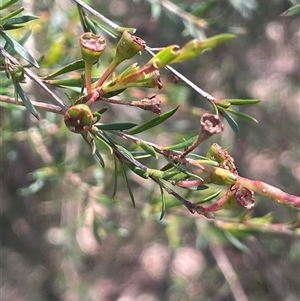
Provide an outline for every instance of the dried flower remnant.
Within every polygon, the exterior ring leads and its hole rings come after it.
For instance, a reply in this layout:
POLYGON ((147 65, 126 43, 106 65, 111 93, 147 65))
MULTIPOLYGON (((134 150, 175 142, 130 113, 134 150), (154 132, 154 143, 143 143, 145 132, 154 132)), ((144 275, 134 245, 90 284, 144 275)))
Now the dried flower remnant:
POLYGON ((204 141, 211 137, 212 135, 217 134, 223 131, 224 127, 224 126, 220 119, 218 115, 206 113, 202 115, 200 122, 200 132, 197 139, 187 150, 182 153, 181 158, 183 158, 189 153, 192 151, 204 141))

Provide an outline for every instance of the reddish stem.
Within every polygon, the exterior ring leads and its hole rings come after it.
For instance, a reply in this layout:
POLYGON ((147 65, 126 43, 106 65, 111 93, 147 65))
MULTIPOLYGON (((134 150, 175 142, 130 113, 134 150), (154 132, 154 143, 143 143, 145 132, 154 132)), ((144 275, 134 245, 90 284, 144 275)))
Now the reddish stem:
POLYGON ((200 179, 189 180, 185 180, 177 182, 177 184, 176 185, 180 187, 185 188, 193 187, 201 185, 208 183, 209 183, 210 177, 208 177, 202 180, 200 179))
POLYGON ((273 186, 261 181, 252 180, 238 176, 237 177, 237 183, 238 183, 242 186, 247 188, 259 194, 264 195, 280 203, 290 205, 297 207, 300 207, 300 197, 298 196, 292 195, 285 192, 273 186))
POLYGON ((96 84, 95 88, 101 87, 105 81, 109 76, 115 69, 118 65, 114 59, 110 64, 106 70, 102 75, 96 84))
POLYGON ((210 214, 215 212, 222 208, 222 205, 236 192, 234 191, 228 191, 225 195, 218 199, 217 201, 210 205, 206 207, 199 206, 198 205, 196 209, 197 213, 202 214, 208 217, 212 217, 210 214))

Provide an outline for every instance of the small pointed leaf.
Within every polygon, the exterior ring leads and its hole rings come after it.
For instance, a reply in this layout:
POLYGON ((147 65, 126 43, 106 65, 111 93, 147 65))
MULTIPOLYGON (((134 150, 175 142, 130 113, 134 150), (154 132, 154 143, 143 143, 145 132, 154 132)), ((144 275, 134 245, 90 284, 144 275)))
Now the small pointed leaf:
POLYGON ((149 154, 153 157, 157 159, 158 157, 158 156, 154 148, 150 145, 141 140, 138 143, 139 146, 149 154))
POLYGON ((130 135, 138 134, 156 126, 162 123, 166 120, 168 119, 177 111, 178 107, 175 108, 151 120, 142 125, 137 127, 129 132, 130 135))
POLYGON ((101 130, 118 130, 122 131, 130 129, 136 126, 138 124, 134 123, 114 123, 110 124, 95 124, 96 127, 101 130))
POLYGON ((14 17, 7 20, 3 25, 4 29, 6 29, 6 25, 12 25, 25 23, 39 18, 38 16, 28 15, 24 15, 19 17, 14 17))
POLYGON ((209 196, 203 199, 196 203, 198 204, 202 204, 208 202, 212 200, 218 196, 222 190, 219 190, 209 196))
POLYGON ((243 252, 245 252, 249 251, 249 248, 237 238, 231 233, 228 230, 227 232, 224 228, 224 235, 228 240, 231 244, 239 250, 243 252))
POLYGON ((222 109, 222 113, 230 126, 234 132, 238 135, 240 134, 239 126, 238 125, 236 121, 234 120, 232 116, 228 114, 225 110, 222 109))
POLYGON ((19 54, 27 61, 34 66, 34 67, 39 68, 39 66, 35 59, 32 56, 23 46, 13 39, 11 38, 6 34, 2 31, 0 29, 0 36, 2 36, 7 43, 19 54))
POLYGON ((54 72, 42 78, 45 79, 50 79, 63 74, 77 70, 82 69, 84 69, 85 65, 84 61, 82 59, 73 62, 54 72))
POLYGON ((3 10, 11 6, 20 0, 9 0, 11 1, 7 1, 6 3, 0 5, 0 10, 3 10))
POLYGON ((118 184, 118 161, 116 157, 117 156, 113 156, 114 162, 114 180, 113 191, 112 198, 115 198, 117 192, 118 184))
POLYGON ((189 139, 179 143, 172 145, 164 147, 165 150, 169 150, 167 149, 174 150, 185 149, 187 148, 194 143, 194 142, 198 137, 198 135, 197 135, 195 136, 194 136, 190 138, 189 139))
POLYGON ((297 5, 294 5, 282 13, 281 16, 287 17, 292 16, 299 15, 300 13, 300 4, 295 4, 297 5))
MULTIPOLYGON (((96 149, 95 151, 93 150, 94 155, 97 160, 104 169, 105 167, 105 163, 99 151, 96 149)), ((87 143, 87 144, 93 148, 93 147, 86 134, 82 134, 82 136, 87 143)))
POLYGON ((25 106, 30 112, 32 114, 39 120, 39 115, 35 108, 32 104, 31 102, 23 90, 19 83, 16 83, 15 85, 17 94, 19 95, 23 102, 25 106))
POLYGON ((223 99, 225 100, 221 100, 224 101, 228 102, 232 105, 248 105, 255 104, 260 102, 260 99, 223 99))
POLYGON ((230 113, 245 119, 249 120, 253 122, 258 123, 257 119, 256 119, 253 117, 249 115, 248 114, 233 110, 233 109, 228 108, 228 109, 225 110, 230 113))
POLYGON ((122 164, 122 173, 125 183, 126 186, 129 192, 129 193, 132 203, 134 209, 136 205, 135 204, 135 199, 132 191, 131 188, 126 172, 122 164))
POLYGON ((161 185, 160 186, 160 182, 158 182, 160 188, 161 196, 161 206, 162 204, 161 210, 161 214, 159 220, 162 220, 165 214, 166 204, 165 200, 164 191, 161 185))

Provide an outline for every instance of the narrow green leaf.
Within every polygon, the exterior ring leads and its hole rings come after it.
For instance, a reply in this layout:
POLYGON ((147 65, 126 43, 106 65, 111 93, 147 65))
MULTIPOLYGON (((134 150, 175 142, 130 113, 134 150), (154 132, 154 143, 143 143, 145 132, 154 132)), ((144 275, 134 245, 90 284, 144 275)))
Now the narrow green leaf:
POLYGON ((32 30, 30 28, 21 38, 18 42, 22 45, 24 45, 24 44, 28 39, 31 35, 32 34, 32 30))
MULTIPOLYGON (((32 30, 30 29, 20 38, 22 39, 18 40, 18 42, 19 44, 24 45, 26 41, 27 41, 30 36, 32 32, 32 30)), ((10 49, 9 50, 7 49, 11 55, 15 55, 17 52, 10 46, 9 45, 10 49)), ((30 63, 29 65, 23 67, 31 67, 30 63)))
POLYGON ((161 115, 142 125, 137 127, 128 133, 132 135, 143 132, 158 125, 162 123, 166 120, 170 118, 178 109, 178 107, 175 108, 161 115))
POLYGON ((219 113, 217 105, 212 101, 210 102, 213 107, 214 113, 214 114, 218 115, 219 113))
POLYGON ((196 203, 198 204, 202 204, 208 202, 212 200, 218 196, 222 190, 219 190, 209 196, 203 199, 196 203))
POLYGON ((95 157, 102 167, 103 168, 105 168, 105 163, 102 156, 101 157, 101 153, 96 149, 96 152, 95 150, 94 155, 95 157))
MULTIPOLYGON (((89 31, 88 26, 86 20, 86 15, 83 9, 78 5, 79 6, 77 6, 80 19, 83 30, 83 32, 87 32, 89 31)), ((96 34, 95 32, 92 33, 96 34)))
POLYGON ((225 110, 220 108, 220 111, 221 109, 223 115, 234 132, 238 135, 240 134, 240 132, 239 127, 237 123, 233 118, 232 116, 228 114, 225 110))
POLYGON ((105 93, 102 95, 101 96, 106 98, 110 98, 114 96, 118 95, 127 89, 125 88, 123 89, 118 90, 105 93))
POLYGON ((135 165, 129 162, 124 162, 126 165, 127 166, 136 174, 141 177, 145 179, 148 179, 149 177, 148 169, 146 168, 142 168, 138 167, 135 165))
POLYGON ((166 206, 165 198, 164 193, 164 191, 162 187, 158 181, 158 183, 160 188, 161 196, 161 214, 159 220, 162 220, 165 214, 166 206))
POLYGON ((78 60, 71 63, 52 73, 42 78, 44 79, 44 80, 53 78, 66 73, 81 69, 84 69, 85 65, 84 61, 81 59, 82 60, 78 60))
POLYGON ((239 250, 243 252, 245 252, 249 251, 249 248, 238 239, 231 233, 230 232, 223 229, 224 236, 226 237, 231 244, 239 250))
POLYGON ((39 115, 35 108, 32 104, 28 97, 27 96, 18 82, 16 83, 15 84, 16 92, 20 97, 25 106, 30 112, 32 114, 39 120, 39 115))
POLYGON ((87 29, 86 28, 85 32, 90 31, 94 33, 95 34, 97 34, 97 31, 95 22, 86 15, 84 15, 84 18, 87 29))
POLYGON ((132 160, 135 160, 133 156, 127 149, 120 145, 116 145, 116 146, 118 149, 126 159, 130 162, 132 162, 132 160))
POLYGON ((230 102, 226 101, 228 100, 223 100, 221 101, 217 101, 216 105, 226 109, 229 107, 230 107, 230 102))
POLYGON ((136 126, 138 124, 134 123, 112 123, 110 124, 95 124, 95 125, 98 129, 105 130, 118 130, 122 131, 130 129, 136 126))
POLYGON ((84 81, 82 77, 72 77, 70 78, 50 79, 44 80, 44 83, 55 86, 60 87, 80 87, 80 89, 83 85, 84 81))
POLYGON ((228 108, 227 110, 226 108, 226 111, 242 118, 249 120, 253 122, 258 123, 257 119, 256 119, 253 117, 249 115, 248 114, 233 110, 233 109, 228 108))
POLYGON ((208 189, 209 187, 205 185, 200 185, 193 187, 189 187, 188 190, 199 191, 208 189))
MULTIPOLYGON (((104 169, 105 167, 105 163, 99 151, 97 149, 94 151, 94 155, 96 159, 104 169)), ((86 134, 82 134, 82 136, 89 146, 92 147, 91 143, 88 138, 86 134)))
POLYGON ((224 101, 228 102, 232 105, 250 105, 255 104, 260 102, 260 99, 224 99, 224 101))
POLYGON ((114 180, 113 191, 112 198, 115 198, 117 192, 118 184, 118 164, 117 157, 115 156, 113 156, 114 162, 114 180))
POLYGON ((287 17, 292 16, 299 15, 300 13, 300 4, 295 4, 297 5, 294 5, 282 13, 281 16, 287 17))
POLYGON ((190 138, 189 139, 179 143, 172 145, 164 147, 165 150, 174 150, 185 149, 187 148, 194 143, 194 142, 198 137, 198 135, 197 135, 195 136, 194 136, 190 138))
POLYGON ((158 158, 158 156, 154 148, 150 145, 149 145, 143 141, 141 139, 138 143, 139 146, 149 154, 156 159, 158 158))
POLYGON ((110 144, 100 136, 96 133, 93 133, 93 135, 96 139, 96 140, 100 142, 105 146, 106 146, 111 154, 113 154, 113 150, 110 144))
POLYGON ((19 25, 9 24, 10 25, 5 25, 3 26, 3 30, 7 31, 10 30, 19 29, 23 27, 23 25, 19 25))
POLYGON ((126 186, 129 192, 130 197, 132 202, 133 208, 135 208, 135 201, 133 193, 131 189, 129 181, 125 170, 122 164, 122 173, 125 183, 126 186))
POLYGON ((0 29, 0 36, 2 36, 7 43, 19 54, 27 61, 34 66, 34 67, 39 68, 39 66, 35 59, 31 56, 31 55, 23 46, 13 39, 11 38, 6 34, 2 31, 0 29))
POLYGON ((97 27, 98 27, 102 30, 104 31, 112 37, 115 38, 119 37, 118 36, 114 30, 108 26, 104 24, 98 22, 93 19, 91 19, 97 27))
POLYGON ((14 17, 9 19, 3 24, 2 24, 5 30, 5 26, 8 25, 12 25, 25 23, 39 18, 38 16, 30 15, 25 15, 18 17, 14 17))
POLYGON ((25 8, 21 7, 19 8, 5 16, 1 18, 0 19, 0 23, 2 24, 7 20, 14 17, 15 16, 19 14, 23 11, 25 10, 23 9, 25 8))
POLYGON ((3 10, 11 6, 20 0, 11 0, 9 1, 8 1, 5 3, 1 5, 0 6, 0 10, 3 10))

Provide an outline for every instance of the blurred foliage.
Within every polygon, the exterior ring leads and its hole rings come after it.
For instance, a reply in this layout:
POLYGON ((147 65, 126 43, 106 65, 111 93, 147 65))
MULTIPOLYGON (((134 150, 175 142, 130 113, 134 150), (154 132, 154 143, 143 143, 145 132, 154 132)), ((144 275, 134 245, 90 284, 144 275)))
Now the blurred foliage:
MULTIPOLYGON (((173 197, 164 192, 162 202, 160 189, 157 185, 128 171, 122 180, 120 166, 114 161, 105 144, 96 142, 105 164, 105 170, 92 158, 90 148, 79 135, 72 134, 64 125, 61 116, 48 112, 39 112, 39 122, 30 113, 35 113, 30 106, 31 100, 51 102, 51 98, 26 79, 26 85, 17 84, 28 98, 22 98, 29 111, 15 105, 1 103, 1 196, 3 203, 1 210, 2 241, 1 248, 2 283, 1 292, 3 300, 230 300, 297 300, 299 293, 299 238, 296 228, 300 226, 298 213, 259 196, 254 210, 245 212, 238 208, 218 213, 215 221, 192 215, 173 197), (136 208, 132 208, 131 199, 126 186, 126 180, 130 185, 136 208), (164 218, 160 220, 163 205, 164 218)), ((259 124, 249 123, 238 117, 240 138, 228 126, 221 136, 212 138, 233 155, 240 174, 246 177, 263 180, 296 195, 300 195, 299 112, 299 72, 297 28, 299 24, 293 15, 297 8, 297 2, 275 0, 271 3, 254 1, 173 1, 115 1, 109 3, 89 1, 91 6, 116 23, 138 29, 138 34, 152 46, 159 47, 175 43, 182 46, 191 37, 204 37, 226 32, 240 34, 237 39, 221 47, 205 53, 199 58, 178 65, 178 71, 221 100, 236 97, 247 99, 263 99, 261 103, 242 110, 258 119, 259 124), (170 4, 176 4, 180 10, 170 10, 170 4), (196 24, 190 16, 194 16, 202 22, 196 24)), ((40 66, 39 75, 44 76, 77 60, 80 54, 78 39, 82 32, 76 7, 72 1, 29 1, 33 17, 18 19, 25 26, 16 30, 2 18, 1 35, 8 44, 11 39, 18 42, 18 54, 31 64, 40 66)), ((162 76, 164 89, 155 94, 161 99, 165 113, 180 104, 174 119, 169 119, 143 133, 143 139, 163 145, 173 145, 197 134, 200 114, 211 109, 199 94, 180 82, 175 86, 166 71, 162 76)), ((154 118, 150 112, 108 104, 110 114, 101 116, 102 123, 144 123, 154 118)), ((104 32, 108 45, 95 76, 101 75, 114 55, 115 39, 104 32)), ((196 203, 217 192, 218 186, 201 191, 201 199, 190 190, 183 191, 185 198, 196 203)), ((121 94, 127 99, 140 99, 149 96, 149 91, 142 89, 128 89, 121 94)), ((13 95, 10 82, 1 72, 1 94, 13 95)), ((159 169, 165 161, 148 157, 144 161, 159 169)), ((210 142, 204 142, 199 148, 199 153, 206 153, 210 142)), ((67 90, 71 97, 76 99, 79 90, 67 90)), ((17 3, 10 7, 10 14, 19 8, 17 3)), ((66 99, 59 87, 54 92, 66 99)), ((126 149, 127 145, 120 138, 119 142, 126 149)), ((73 70, 75 76, 80 76, 80 72, 73 70)))

